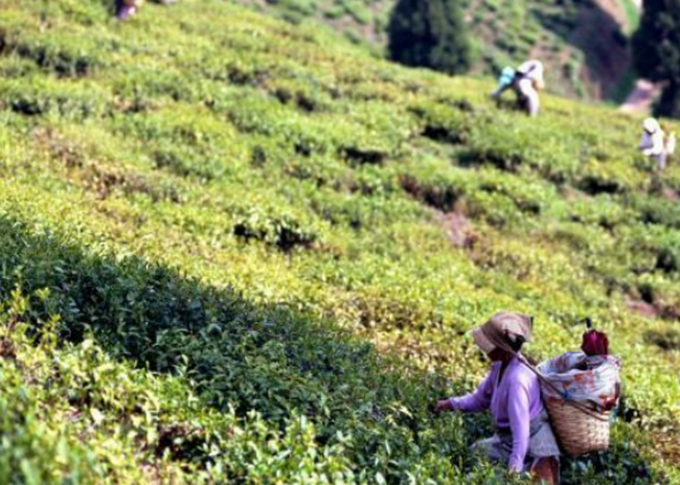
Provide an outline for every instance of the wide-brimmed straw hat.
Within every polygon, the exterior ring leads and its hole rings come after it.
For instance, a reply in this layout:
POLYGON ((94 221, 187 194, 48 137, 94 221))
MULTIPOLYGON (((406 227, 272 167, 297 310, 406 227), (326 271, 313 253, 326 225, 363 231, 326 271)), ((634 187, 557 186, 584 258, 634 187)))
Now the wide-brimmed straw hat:
POLYGON ((499 348, 507 351, 514 352, 511 343, 517 342, 518 337, 521 337, 523 342, 527 342, 531 340, 533 321, 533 317, 523 314, 503 311, 495 314, 483 325, 473 330, 472 335, 478 347, 486 353, 491 353, 494 349, 499 348))

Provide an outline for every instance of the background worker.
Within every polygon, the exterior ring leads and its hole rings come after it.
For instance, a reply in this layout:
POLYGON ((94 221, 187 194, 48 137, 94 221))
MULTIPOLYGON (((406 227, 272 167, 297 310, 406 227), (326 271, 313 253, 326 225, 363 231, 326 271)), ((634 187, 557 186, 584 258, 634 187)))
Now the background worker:
POLYGON ((545 88, 544 71, 544 67, 541 61, 535 60, 529 60, 520 65, 516 70, 510 67, 504 68, 499 78, 498 85, 492 95, 496 100, 501 96, 503 92, 512 87, 516 93, 518 102, 522 108, 532 117, 537 116, 540 109, 540 98, 538 92, 545 88))
POLYGON ((668 137, 657 120, 653 118, 648 118, 643 121, 643 132, 639 146, 639 149, 644 156, 654 159, 659 170, 663 170, 666 166, 668 157, 674 153, 676 141, 674 133, 671 133, 668 137))
MULTIPOLYGON (((117 0, 116 5, 116 10, 118 19, 124 20, 135 15, 143 5, 145 2, 145 0, 117 0)), ((152 0, 156 3, 163 5, 169 5, 173 4, 177 2, 177 0, 152 0)))
POLYGON ((144 4, 144 0, 118 0, 116 3, 117 18, 121 20, 125 20, 135 15, 138 11, 144 4))
POLYGON ((525 62, 517 68, 514 84, 514 87, 518 97, 518 101, 522 104, 527 113, 533 117, 537 116, 540 109, 540 100, 538 92, 545 88, 544 73, 544 68, 542 62, 535 60, 531 60, 525 62))

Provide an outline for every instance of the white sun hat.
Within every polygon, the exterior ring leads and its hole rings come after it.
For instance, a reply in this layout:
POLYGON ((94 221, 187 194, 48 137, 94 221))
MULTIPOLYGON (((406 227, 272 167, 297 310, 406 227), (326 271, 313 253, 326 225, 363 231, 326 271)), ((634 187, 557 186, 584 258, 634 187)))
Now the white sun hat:
POLYGON ((659 130, 660 130, 660 126, 658 121, 656 119, 652 118, 648 118, 644 120, 643 125, 644 130, 649 133, 654 133, 659 130))

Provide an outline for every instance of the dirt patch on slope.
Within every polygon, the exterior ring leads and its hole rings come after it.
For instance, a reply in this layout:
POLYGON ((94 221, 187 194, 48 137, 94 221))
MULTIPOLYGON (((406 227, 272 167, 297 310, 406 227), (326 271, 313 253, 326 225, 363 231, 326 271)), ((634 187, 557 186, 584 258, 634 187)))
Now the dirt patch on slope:
POLYGON ((613 19, 622 29, 626 27, 628 23, 628 20, 626 14, 621 5, 619 0, 595 0, 595 1, 603 11, 613 19))
POLYGON ((652 318, 656 318, 659 314, 659 310, 653 305, 649 303, 642 300, 638 300, 631 298, 626 298, 626 304, 628 309, 645 317, 652 318))
POLYGON ((631 113, 650 113, 653 102, 661 95, 661 88, 658 84, 654 84, 649 81, 638 79, 634 89, 619 109, 624 112, 631 113))
POLYGON ((677 202, 680 201, 680 195, 677 191, 670 187, 663 187, 661 190, 661 196, 665 199, 673 202, 677 202))
POLYGON ((465 215, 461 207, 457 207, 453 212, 444 213, 440 211, 437 215, 438 220, 446 230, 448 239, 454 247, 468 249, 472 249, 476 246, 480 239, 479 234, 474 231, 472 224, 465 215))

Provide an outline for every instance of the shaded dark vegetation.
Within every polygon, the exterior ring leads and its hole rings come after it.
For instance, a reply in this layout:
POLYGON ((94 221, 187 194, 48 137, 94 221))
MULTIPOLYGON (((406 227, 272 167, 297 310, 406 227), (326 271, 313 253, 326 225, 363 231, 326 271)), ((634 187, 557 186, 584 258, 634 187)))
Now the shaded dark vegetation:
POLYGON ((621 192, 623 189, 618 181, 614 180, 609 180, 594 176, 586 175, 579 180, 576 186, 581 190, 589 195, 608 194, 615 194, 621 192))
POLYGON ((631 204, 639 213, 640 221, 647 224, 661 224, 676 229, 680 228, 680 208, 677 203, 669 200, 664 200, 638 197, 632 200, 631 204))
POLYGON ((157 168, 161 169, 165 169, 176 175, 183 177, 194 176, 204 180, 211 180, 215 179, 215 174, 209 161, 209 157, 188 149, 181 146, 167 146, 160 147, 153 152, 152 156, 157 168))
POLYGON ((388 50, 392 59, 408 66, 425 67, 452 74, 465 72, 471 65, 471 54, 466 25, 463 20, 461 7, 458 0, 399 0, 393 10, 388 29, 389 41, 388 50))
POLYGON ((193 426, 188 423, 184 422, 157 426, 158 438, 156 443, 154 443, 154 451, 157 458, 162 458, 167 451, 173 460, 190 462, 193 461, 201 461, 205 460, 204 453, 205 448, 210 445, 211 438, 199 427, 193 426))
POLYGON ((0 55, 14 54, 20 57, 34 61, 41 68, 50 70, 60 77, 81 77, 90 74, 98 64, 97 56, 79 49, 76 41, 66 36, 58 44, 50 45, 39 42, 24 41, 13 38, 16 37, 0 27, 0 55))
POLYGON ((78 77, 90 74, 96 64, 94 58, 79 55, 76 53, 65 51, 50 51, 43 45, 29 46, 31 45, 18 45, 15 52, 22 57, 33 59, 40 68, 52 69, 58 76, 69 77, 78 77))
POLYGON ((470 149, 462 151, 459 157, 459 162, 462 167, 471 167, 479 165, 490 165, 504 171, 516 173, 520 167, 525 161, 523 156, 519 153, 509 153, 492 148, 484 148, 480 149, 470 149))
POLYGON ((680 331, 673 329, 669 329, 664 331, 659 331, 651 330, 645 333, 645 340, 659 347, 664 350, 671 351, 676 351, 680 350, 680 331))
POLYGON ((383 152, 376 150, 364 149, 354 146, 350 146, 341 149, 341 152, 350 163, 354 165, 379 165, 384 161, 386 154, 383 152))
POLYGON ((463 134, 459 132, 455 132, 446 127, 438 126, 435 124, 427 124, 423 129, 422 136, 440 142, 445 142, 455 144, 462 143, 465 139, 463 134))
POLYGON ((661 82, 665 84, 660 101, 655 108, 656 115, 676 118, 680 117, 680 0, 645 0, 640 26, 633 39, 633 48, 635 69, 641 77, 657 82, 661 82))
POLYGON ((442 143, 447 143, 455 145, 460 144, 464 144, 469 141, 470 131, 470 122, 469 118, 475 111, 467 100, 457 100, 452 103, 442 102, 445 111, 439 113, 435 111, 433 106, 413 106, 408 109, 422 123, 421 135, 434 141, 442 143), (455 110, 462 111, 462 116, 458 114, 455 110))
MULTIPOLYGON (((309 248, 316 240, 316 235, 304 232, 298 225, 293 223, 279 226, 274 231, 273 245, 280 250, 284 252, 289 252, 296 248, 309 248)), ((235 223, 233 231, 235 236, 242 238, 246 241, 258 241, 267 242, 270 238, 270 232, 263 228, 254 227, 246 221, 235 223)))
POLYGON ((577 483, 586 471, 598 476, 608 477, 614 483, 623 483, 617 475, 611 471, 612 456, 627 457, 623 459, 618 459, 618 464, 624 471, 621 476, 635 477, 636 483, 644 483, 653 479, 651 470, 644 460, 636 450, 632 449, 628 443, 612 444, 611 448, 608 452, 590 454, 577 459, 566 457, 561 457, 561 477, 562 483, 577 483))
POLYGON ((401 187, 408 193, 418 200, 428 205, 444 212, 449 212, 453 210, 457 202, 463 194, 462 190, 449 184, 437 185, 432 185, 423 183, 413 176, 405 175, 400 177, 401 187))
POLYGON ((319 111, 322 107, 318 101, 312 97, 301 91, 292 92, 291 90, 283 88, 277 88, 274 93, 274 96, 281 102, 285 104, 293 104, 302 111, 308 113, 319 111))

